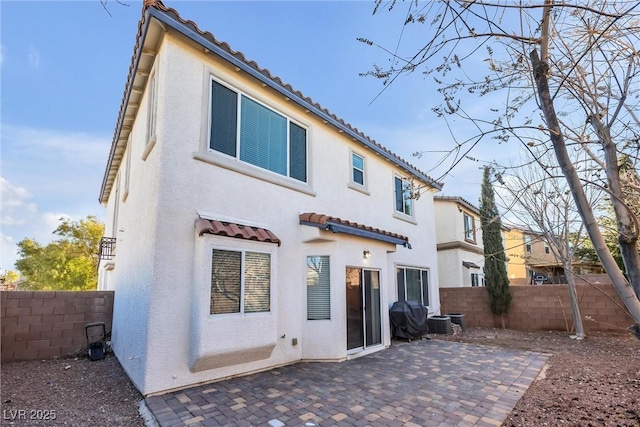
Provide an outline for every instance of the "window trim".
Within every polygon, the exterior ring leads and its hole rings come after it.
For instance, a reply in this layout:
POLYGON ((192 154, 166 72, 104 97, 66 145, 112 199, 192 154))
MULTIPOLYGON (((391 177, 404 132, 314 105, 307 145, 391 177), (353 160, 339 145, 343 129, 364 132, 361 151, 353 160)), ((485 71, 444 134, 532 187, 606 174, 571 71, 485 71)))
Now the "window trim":
POLYGON ((249 247, 228 246, 216 244, 207 245, 206 250, 209 268, 208 273, 208 303, 207 318, 240 317, 244 317, 266 315, 270 315, 274 314, 274 281, 275 277, 274 273, 274 261, 275 257, 273 251, 249 247), (240 308, 240 312, 224 313, 211 313, 211 304, 212 294, 211 285, 213 270, 213 250, 232 252, 241 252, 241 269, 240 308), (244 312, 245 272, 245 256, 246 252, 250 252, 268 254, 270 262, 269 287, 269 311, 255 312, 244 312))
POLYGON ((475 218, 471 215, 464 211, 463 210, 463 215, 464 235, 465 241, 466 241, 470 243, 477 243, 477 239, 475 223, 475 218), (470 219, 471 229, 468 231, 471 231, 472 237, 472 238, 467 237, 467 223, 466 219, 468 218, 470 219))
POLYGON ((331 266, 331 255, 307 255, 305 258, 305 281, 306 285, 305 287, 307 304, 306 305, 306 321, 314 321, 312 322, 321 321, 332 321, 331 298, 332 287, 331 266), (329 317, 321 319, 309 319, 309 305, 308 301, 309 295, 309 284, 307 275, 309 258, 313 257, 317 257, 321 258, 326 257, 328 261, 329 269, 329 280, 328 303, 329 317))
MULTIPOLYGON (((407 214, 406 212, 397 210, 396 189, 396 179, 400 180, 402 186, 406 182, 410 184, 409 180, 394 172, 393 177, 393 210, 395 218, 404 220, 412 223, 417 224, 415 217, 415 206, 414 199, 410 198, 409 199, 411 207, 411 213, 407 214)), ((404 206, 404 194, 403 196, 403 208, 404 206)))
POLYGON ((229 83, 210 72, 206 78, 208 95, 205 100, 206 108, 207 125, 204 131, 203 148, 206 153, 222 156, 242 164, 251 166, 267 172, 270 174, 303 184, 310 185, 310 126, 296 119, 289 114, 284 113, 281 108, 275 107, 271 105, 249 91, 236 85, 229 83), (285 175, 240 159, 241 148, 240 147, 241 138, 242 114, 242 98, 245 97, 250 100, 272 112, 283 117, 286 121, 286 156, 287 174, 285 175), (237 97, 236 110, 236 153, 235 157, 213 149, 211 146, 211 129, 212 115, 211 106, 213 86, 214 82, 235 93, 237 97), (291 123, 305 130, 305 163, 305 182, 291 176, 290 158, 291 150, 291 123))
POLYGON ((348 187, 352 189, 360 192, 367 195, 371 195, 368 189, 367 166, 367 158, 363 155, 356 151, 351 148, 349 150, 349 176, 348 187), (354 170, 358 170, 362 172, 363 179, 363 183, 361 184, 354 180, 354 170), (357 168, 354 164, 354 155, 362 159, 363 167, 362 169, 357 168))
MULTIPOLYGON (((406 300, 406 295, 407 291, 406 286, 406 269, 418 270, 420 273, 421 282, 422 280, 422 272, 426 272, 427 278, 427 297, 429 304, 424 307, 431 308, 432 298, 432 286, 431 271, 429 267, 408 265, 404 264, 395 264, 394 274, 395 276, 395 285, 396 297, 398 301, 400 296, 398 292, 397 269, 405 269, 405 281, 404 290, 405 302, 406 300)), ((424 306, 424 286, 421 286, 422 295, 423 299, 421 302, 424 306)))
POLYGON ((531 237, 532 236, 525 235, 524 238, 524 245, 525 251, 526 253, 530 253, 532 252, 532 248, 533 240, 531 237))
POLYGON ((132 152, 132 146, 131 148, 132 141, 131 132, 128 138, 127 145, 125 150, 125 154, 126 158, 124 163, 125 165, 125 181, 124 190, 122 198, 123 204, 127 200, 129 193, 130 185, 129 187, 130 179, 131 162, 132 152))
POLYGON ((157 94, 158 90, 157 73, 154 66, 150 74, 146 84, 147 89, 147 120, 145 130, 145 147, 142 154, 142 160, 146 160, 148 156, 154 147, 157 141, 157 94))

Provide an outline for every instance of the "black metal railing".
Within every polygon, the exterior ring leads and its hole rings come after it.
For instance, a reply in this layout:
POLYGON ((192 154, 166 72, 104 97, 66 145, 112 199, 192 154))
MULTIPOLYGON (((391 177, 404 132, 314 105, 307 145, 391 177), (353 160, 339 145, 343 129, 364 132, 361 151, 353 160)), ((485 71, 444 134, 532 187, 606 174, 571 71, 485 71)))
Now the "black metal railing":
POLYGON ((100 260, 108 260, 112 259, 115 255, 116 243, 116 237, 102 237, 100 241, 100 246, 98 255, 100 260))

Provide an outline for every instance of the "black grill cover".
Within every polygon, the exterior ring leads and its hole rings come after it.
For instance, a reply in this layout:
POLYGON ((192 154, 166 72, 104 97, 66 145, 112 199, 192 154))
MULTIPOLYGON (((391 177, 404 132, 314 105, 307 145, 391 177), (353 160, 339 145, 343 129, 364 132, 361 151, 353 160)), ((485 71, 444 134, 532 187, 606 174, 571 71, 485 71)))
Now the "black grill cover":
POLYGON ((429 333, 427 319, 428 312, 427 308, 417 301, 396 301, 390 309, 390 317, 392 337, 408 339, 419 338, 429 333))

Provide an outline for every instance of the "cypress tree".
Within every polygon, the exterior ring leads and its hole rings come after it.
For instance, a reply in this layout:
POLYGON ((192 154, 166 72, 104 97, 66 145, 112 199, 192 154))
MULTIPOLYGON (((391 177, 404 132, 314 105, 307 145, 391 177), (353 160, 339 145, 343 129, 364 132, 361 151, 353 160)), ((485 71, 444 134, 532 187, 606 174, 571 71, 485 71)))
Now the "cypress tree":
POLYGON ((501 232, 502 227, 500 217, 495 202, 493 186, 490 181, 491 168, 485 165, 481 190, 480 212, 484 251, 485 267, 485 283, 489 298, 491 311, 496 315, 500 315, 502 328, 505 328, 505 316, 509 310, 512 297, 509 288, 509 281, 507 273, 505 252, 501 232))

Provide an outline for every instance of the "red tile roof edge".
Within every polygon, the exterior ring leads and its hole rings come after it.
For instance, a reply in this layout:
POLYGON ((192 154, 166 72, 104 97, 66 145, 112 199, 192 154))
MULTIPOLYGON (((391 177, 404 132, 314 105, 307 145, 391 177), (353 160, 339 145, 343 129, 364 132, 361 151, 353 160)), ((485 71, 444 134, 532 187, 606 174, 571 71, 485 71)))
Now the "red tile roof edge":
POLYGON ((274 243, 280 246, 281 242, 277 236, 269 230, 263 228, 239 224, 224 221, 212 220, 198 218, 195 222, 195 227, 199 236, 206 234, 219 235, 229 237, 262 242, 274 243))
POLYGON ((408 242, 408 237, 403 235, 358 223, 353 221, 345 220, 340 218, 312 212, 308 212, 299 214, 299 221, 304 222, 313 223, 321 225, 325 225, 329 222, 333 222, 355 228, 399 239, 408 242))

